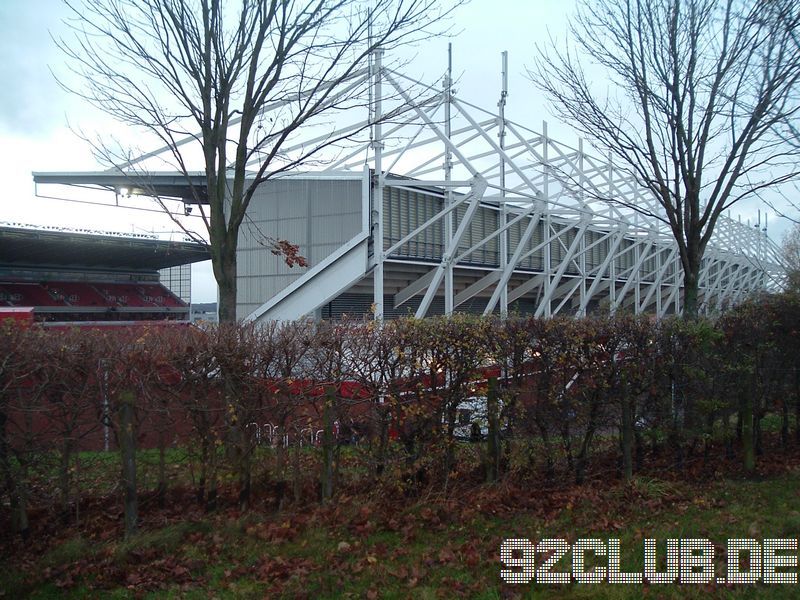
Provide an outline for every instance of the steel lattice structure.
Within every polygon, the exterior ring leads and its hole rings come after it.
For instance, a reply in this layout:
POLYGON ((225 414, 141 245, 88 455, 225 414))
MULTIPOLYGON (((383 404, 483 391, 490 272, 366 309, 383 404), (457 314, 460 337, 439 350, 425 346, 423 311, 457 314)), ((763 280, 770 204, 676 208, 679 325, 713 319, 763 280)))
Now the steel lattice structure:
MULTIPOLYGON (((417 317, 460 310, 505 315, 514 308, 546 318, 560 313, 582 315, 595 311, 667 314, 681 312, 682 273, 676 244, 654 197, 620 166, 584 150, 582 140, 573 148, 549 136, 546 121, 538 132, 505 117, 506 72, 497 112, 487 111, 455 95, 449 71, 441 89, 430 87, 382 64, 382 51, 377 51, 368 68, 357 73, 340 94, 361 88, 370 90, 370 118, 308 138, 298 137, 282 152, 284 157, 368 131, 371 137, 322 160, 325 168, 313 173, 286 173, 264 184, 264 199, 255 198, 250 221, 270 236, 287 237, 274 200, 292 202, 293 188, 286 188, 281 196, 267 189, 276 182, 348 182, 349 217, 340 232, 325 239, 326 250, 305 273, 288 275, 271 289, 240 293, 240 316, 251 320, 296 318, 317 313, 339 298, 340 312, 359 313, 358 305, 381 319, 408 306, 417 317)), ((755 292, 781 288, 785 276, 779 248, 761 229, 721 216, 700 271, 700 312, 714 312, 755 292)), ((260 265, 240 268, 240 281, 274 275, 277 268, 260 265)), ((308 230, 325 228, 324 217, 313 217, 310 207, 308 230)), ((37 180, 66 183, 77 178, 39 175, 37 180)), ((283 109, 280 101, 265 108, 265 119, 283 109)), ((125 168, 166 151, 165 147, 128 163, 125 168)), ((239 241, 242 252, 248 251, 248 231, 241 232, 239 241)), ((148 188, 159 189, 158 176, 148 173, 148 188)), ((98 183, 109 175, 96 173, 98 183)))
MULTIPOLYGON (((585 151, 581 141, 575 149, 548 137, 546 121, 539 133, 505 118, 506 89, 504 85, 497 115, 454 96, 448 76, 441 91, 428 88, 424 101, 414 100, 407 90, 424 85, 384 66, 378 53, 373 68, 373 135, 369 152, 359 148, 329 166, 326 172, 335 173, 361 168, 366 161, 370 171, 370 223, 364 239, 384 240, 383 245, 374 243, 368 251, 365 278, 371 274, 375 317, 383 318, 387 273, 398 265, 416 262, 420 257, 403 250, 436 227, 443 232, 444 243, 437 260, 404 287, 394 289, 395 308, 415 296, 423 297, 414 311, 417 318, 428 315, 436 297, 443 297, 446 315, 474 297, 483 297, 482 312, 507 314, 511 303, 525 297, 535 302, 534 315, 547 317, 563 312, 584 316, 591 307, 654 313, 659 316, 680 312, 682 274, 676 244, 653 195, 622 169, 585 151), (436 213, 399 233, 386 215, 387 191, 393 188, 436 191, 443 198, 436 213), (483 235, 464 239, 482 213, 497 213, 488 230, 483 216, 483 235), (499 247, 496 260, 477 264, 473 257, 488 246, 499 247), (526 261, 538 257, 538 267, 526 261)), ((760 227, 753 228, 724 215, 706 252, 700 279, 700 310, 707 313, 739 301, 751 292, 779 287, 783 271, 778 248, 760 227)), ((283 315, 275 299, 249 315, 254 319, 283 315)), ((311 292, 329 298, 332 291, 323 286, 311 292)), ((298 285, 293 299, 300 299, 304 286, 298 285)))

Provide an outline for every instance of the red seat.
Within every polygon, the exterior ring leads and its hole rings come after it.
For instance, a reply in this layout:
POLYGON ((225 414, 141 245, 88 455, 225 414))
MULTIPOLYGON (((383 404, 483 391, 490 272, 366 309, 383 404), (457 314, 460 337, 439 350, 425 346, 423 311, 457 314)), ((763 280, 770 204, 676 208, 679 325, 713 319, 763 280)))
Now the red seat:
POLYGON ((8 282, 0 283, 0 288, 6 295, 7 301, 13 306, 63 306, 67 304, 56 294, 52 294, 40 284, 36 283, 8 282))

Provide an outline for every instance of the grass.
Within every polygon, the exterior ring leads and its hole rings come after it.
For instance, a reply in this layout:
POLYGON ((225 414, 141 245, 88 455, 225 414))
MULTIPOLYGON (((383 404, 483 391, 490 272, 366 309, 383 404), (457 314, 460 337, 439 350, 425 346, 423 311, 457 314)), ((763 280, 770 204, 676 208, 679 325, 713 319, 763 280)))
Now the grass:
MULTIPOLYGON (((346 499, 340 504, 305 513, 270 514, 253 512, 241 516, 231 511, 148 527, 130 541, 91 539, 82 533, 61 541, 37 556, 13 557, 0 564, 0 588, 6 597, 59 598, 107 597, 186 598, 281 598, 436 598, 460 595, 477 599, 518 598, 639 598, 645 595, 662 598, 795 598, 797 586, 765 585, 730 587, 719 585, 546 585, 535 583, 511 586, 500 582, 499 546, 503 538, 518 537, 539 540, 547 537, 621 539, 623 571, 643 571, 643 537, 657 538, 662 553, 666 538, 706 537, 722 547, 728 538, 797 538, 800 534, 800 512, 797 500, 800 487, 800 469, 794 468, 760 481, 720 478, 701 485, 643 477, 593 490, 592 485, 574 489, 573 495, 564 497, 556 510, 544 514, 536 508, 536 490, 529 490, 533 501, 503 509, 480 505, 482 496, 461 500, 452 515, 448 506, 418 503, 399 510, 370 512, 366 503, 346 499)), ((717 569, 724 568, 724 558, 717 555, 717 569)), ((568 570, 570 565, 562 561, 556 569, 568 570)))

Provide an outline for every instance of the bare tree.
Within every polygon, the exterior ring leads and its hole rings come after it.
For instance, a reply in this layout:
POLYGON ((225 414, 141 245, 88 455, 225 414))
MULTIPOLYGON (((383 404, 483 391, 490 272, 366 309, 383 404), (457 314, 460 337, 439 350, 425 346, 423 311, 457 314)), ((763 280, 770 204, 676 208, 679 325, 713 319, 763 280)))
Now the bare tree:
POLYGON ((564 50, 542 50, 529 75, 554 103, 556 112, 615 160, 615 164, 651 191, 659 204, 652 207, 627 205, 667 224, 677 243, 684 276, 684 314, 696 315, 699 276, 702 259, 720 215, 735 203, 799 178, 800 149, 785 142, 785 125, 797 117, 799 106, 796 100, 800 67, 795 28, 800 6, 789 0, 582 0, 570 30, 576 44, 564 50))
MULTIPOLYGON (((358 76, 366 73, 368 55, 379 48, 387 49, 442 32, 442 22, 462 0, 234 0, 64 0, 74 13, 68 24, 75 37, 58 41, 81 85, 61 84, 122 123, 155 135, 164 145, 172 165, 185 175, 194 203, 199 205, 210 243, 214 275, 219 287, 219 316, 222 321, 235 321, 237 244, 239 231, 256 188, 272 176, 309 162, 323 148, 343 140, 332 135, 287 153, 296 130, 319 117, 363 103, 369 83, 356 84, 358 76), (190 176, 193 155, 198 158, 205 176, 205 186, 193 185, 190 176), (246 167, 255 161, 252 173, 246 167), (269 119, 262 115, 271 108, 269 119)), ((285 240, 266 238, 267 246, 292 266, 306 264, 297 247, 285 240)), ((133 165, 119 152, 114 166, 128 168, 133 165)), ((102 142, 97 146, 108 160, 113 154, 102 142)))

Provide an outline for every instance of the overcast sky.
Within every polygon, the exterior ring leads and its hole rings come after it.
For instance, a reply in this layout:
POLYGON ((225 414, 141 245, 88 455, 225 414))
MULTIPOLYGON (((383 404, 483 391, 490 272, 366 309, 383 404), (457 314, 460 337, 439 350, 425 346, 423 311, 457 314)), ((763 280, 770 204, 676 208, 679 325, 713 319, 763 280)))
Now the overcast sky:
MULTIPOLYGON (((63 72, 64 58, 50 37, 64 33, 63 20, 69 13, 59 0, 0 0, 0 113, 0 171, 5 185, 0 200, 0 222, 18 222, 36 225, 55 225, 141 233, 153 231, 163 234, 176 228, 169 220, 154 213, 90 206, 35 197, 31 171, 99 170, 99 166, 92 156, 88 144, 72 131, 117 131, 122 138, 125 132, 57 86, 51 71, 63 72)), ((525 65, 531 63, 536 43, 546 42, 549 33, 563 40, 569 13, 573 10, 574 0, 474 0, 457 12, 454 21, 454 74, 459 80, 458 97, 495 111, 500 89, 500 52, 509 51, 510 74, 507 116, 512 119, 539 131, 543 120, 548 120, 551 135, 571 144, 576 138, 567 127, 555 123, 539 93, 525 77, 525 65)), ((412 70, 433 84, 446 67, 447 39, 437 39, 414 48, 412 70)), ((203 263, 193 269, 194 302, 215 301, 216 293, 210 265, 203 263)), ((778 241, 785 226, 776 219, 771 224, 771 236, 778 241)))

